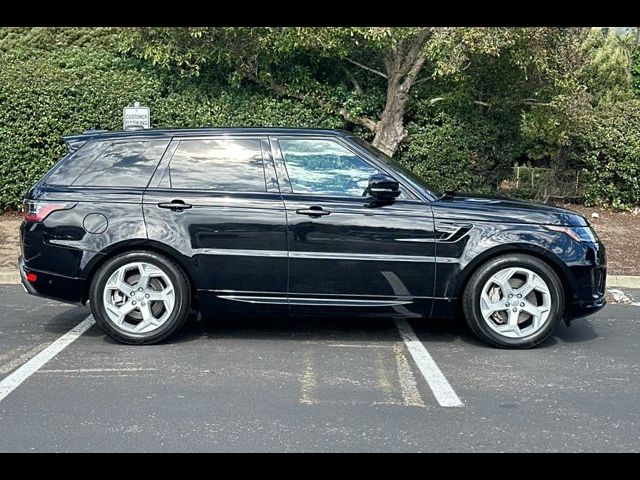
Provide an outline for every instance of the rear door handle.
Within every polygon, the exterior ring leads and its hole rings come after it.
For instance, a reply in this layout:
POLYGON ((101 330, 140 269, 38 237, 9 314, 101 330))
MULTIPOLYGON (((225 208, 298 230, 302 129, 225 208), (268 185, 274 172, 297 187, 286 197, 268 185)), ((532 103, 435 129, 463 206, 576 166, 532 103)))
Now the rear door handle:
POLYGON ((307 215, 313 218, 317 218, 323 216, 329 215, 331 212, 323 209, 319 206, 312 206, 305 209, 297 209, 295 213, 302 215, 307 215))
POLYGON ((179 211, 177 212, 187 209, 192 208, 192 205, 188 204, 181 200, 173 200, 172 202, 168 202, 158 203, 158 207, 161 208, 169 209, 173 211, 179 211))

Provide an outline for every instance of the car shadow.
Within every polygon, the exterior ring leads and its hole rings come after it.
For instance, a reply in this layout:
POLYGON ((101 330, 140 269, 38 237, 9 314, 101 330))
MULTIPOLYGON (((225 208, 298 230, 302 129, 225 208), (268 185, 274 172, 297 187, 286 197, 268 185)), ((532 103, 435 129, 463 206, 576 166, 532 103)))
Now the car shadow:
MULTIPOLYGON (((321 318, 306 316, 228 316, 198 321, 192 315, 177 335, 161 343, 166 344, 176 344, 193 342, 199 339, 236 339, 282 341, 300 340, 298 341, 381 342, 398 341, 399 335, 393 320, 389 318, 370 318, 336 317, 321 318)), ((460 341, 471 346, 486 348, 485 344, 475 337, 462 319, 458 318, 450 320, 429 319, 408 321, 421 341, 448 343, 455 341, 460 341)), ((562 323, 551 337, 537 348, 549 348, 561 343, 579 343, 591 341, 600 337, 590 319, 578 319, 569 326, 562 323)), ((61 335, 67 332, 87 317, 91 312, 87 307, 69 307, 51 317, 44 325, 46 331, 61 335)), ((104 342, 118 344, 104 333, 99 327, 95 326, 82 335, 86 337, 103 338, 104 342)))

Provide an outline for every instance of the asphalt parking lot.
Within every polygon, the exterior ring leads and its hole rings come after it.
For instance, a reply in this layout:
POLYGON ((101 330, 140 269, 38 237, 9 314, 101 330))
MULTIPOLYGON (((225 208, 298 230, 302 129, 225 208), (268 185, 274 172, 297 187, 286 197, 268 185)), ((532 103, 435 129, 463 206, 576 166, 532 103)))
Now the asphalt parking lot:
MULTIPOLYGON (((393 320, 307 319, 220 319, 208 322, 190 322, 178 337, 161 345, 142 347, 123 346, 112 342, 94 325, 0 398, 0 451, 528 451, 639 451, 640 439, 640 305, 610 305, 596 315, 559 328, 555 336, 537 349, 525 351, 496 350, 480 344, 460 322, 409 321, 421 347, 405 342, 393 320), (445 385, 436 385, 419 358, 423 346, 446 378, 445 385), (446 386, 462 404, 448 408, 433 392, 446 386)), ((0 285, 0 388, 54 342, 89 317, 89 310, 27 296, 18 285, 0 285)), ((640 291, 626 290, 639 299, 640 291)))

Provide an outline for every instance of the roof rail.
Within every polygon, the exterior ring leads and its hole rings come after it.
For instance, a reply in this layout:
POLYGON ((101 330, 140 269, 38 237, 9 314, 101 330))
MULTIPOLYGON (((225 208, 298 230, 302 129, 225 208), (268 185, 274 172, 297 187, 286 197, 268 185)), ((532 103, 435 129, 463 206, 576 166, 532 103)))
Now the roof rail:
POLYGON ((83 132, 83 134, 94 134, 105 133, 109 132, 109 130, 103 129, 88 129, 83 132))

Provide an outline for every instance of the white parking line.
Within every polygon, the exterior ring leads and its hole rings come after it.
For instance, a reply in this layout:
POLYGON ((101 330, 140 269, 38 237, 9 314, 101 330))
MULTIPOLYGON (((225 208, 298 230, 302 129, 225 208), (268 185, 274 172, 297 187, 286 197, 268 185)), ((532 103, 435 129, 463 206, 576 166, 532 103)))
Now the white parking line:
POLYGON ((78 338, 92 326, 95 322, 91 314, 88 317, 75 327, 63 335, 0 382, 0 401, 1 401, 44 365, 78 338))
POLYGON ((417 337, 415 333, 406 320, 402 319, 396 319, 395 324, 407 348, 416 364, 427 382, 439 404, 444 407, 463 407, 464 405, 459 398, 423 344, 417 337))

